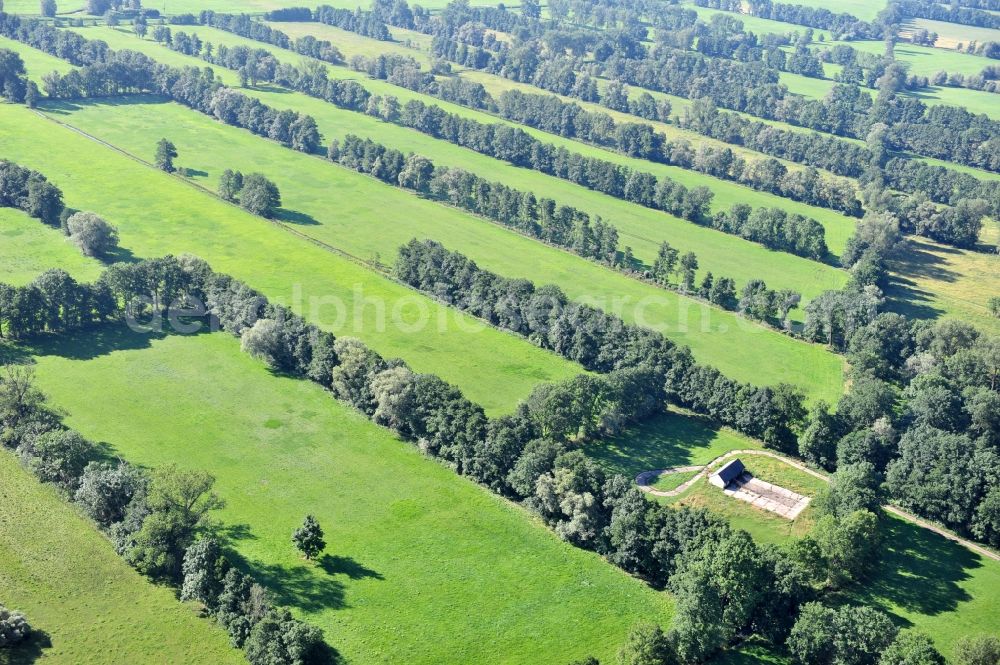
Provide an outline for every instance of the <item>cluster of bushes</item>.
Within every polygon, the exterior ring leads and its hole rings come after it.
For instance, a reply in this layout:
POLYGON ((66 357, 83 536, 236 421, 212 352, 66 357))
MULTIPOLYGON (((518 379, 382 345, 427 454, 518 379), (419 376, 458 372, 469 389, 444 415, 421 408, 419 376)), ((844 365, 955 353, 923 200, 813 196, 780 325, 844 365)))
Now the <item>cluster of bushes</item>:
MULTIPOLYGON (((244 650, 251 665, 268 665, 278 662, 299 665, 321 662, 325 649, 321 630, 293 618, 287 609, 273 606, 265 589, 230 564, 213 536, 208 514, 223 504, 211 490, 215 479, 207 473, 166 466, 148 472, 121 461, 111 462, 101 459, 98 448, 75 431, 64 427, 58 414, 46 405, 46 397, 34 386, 31 368, 11 365, 0 378, 0 444, 17 452, 23 464, 43 482, 55 484, 67 495, 110 537, 119 555, 146 576, 180 586, 182 599, 200 601, 228 630, 233 645, 244 650)), ((0 647, 24 637, 29 629, 22 615, 9 615, 0 606, 0 647)))
POLYGON ((581 210, 568 206, 560 206, 552 199, 535 197, 533 193, 520 191, 497 182, 492 182, 464 170, 434 165, 428 158, 415 154, 407 154, 349 134, 342 140, 333 140, 327 154, 329 159, 354 170, 371 175, 386 183, 405 188, 464 209, 513 228, 525 234, 571 250, 578 255, 603 261, 615 266, 629 266, 634 260, 618 251, 618 231, 615 227, 581 210))
POLYGON ((0 648, 12 647, 22 642, 31 635, 31 627, 23 613, 9 610, 0 604, 0 648))

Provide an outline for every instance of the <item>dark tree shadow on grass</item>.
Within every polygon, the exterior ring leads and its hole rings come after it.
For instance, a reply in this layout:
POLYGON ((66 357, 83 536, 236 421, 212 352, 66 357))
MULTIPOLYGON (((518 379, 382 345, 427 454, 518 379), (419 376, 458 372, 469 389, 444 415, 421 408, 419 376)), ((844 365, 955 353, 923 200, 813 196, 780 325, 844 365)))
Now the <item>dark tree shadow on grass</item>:
POLYGON ((619 435, 583 445, 585 452, 601 460, 614 471, 631 477, 643 471, 687 465, 690 450, 710 446, 719 428, 710 420, 702 417, 681 415, 675 412, 668 412, 631 428, 619 435))
POLYGON ((354 580, 368 578, 382 580, 386 579, 376 571, 365 566, 351 557, 336 555, 324 554, 318 561, 319 566, 330 575, 343 574, 354 580))
POLYGON ((279 209, 276 215, 275 219, 282 222, 300 225, 319 225, 319 222, 311 216, 303 212, 284 209, 279 209))
MULTIPOLYGON (((184 334, 174 332, 169 329, 169 322, 164 318, 162 331, 147 327, 143 329, 134 329, 124 321, 118 321, 66 334, 54 334, 41 336, 26 342, 22 345, 25 351, 35 356, 56 356, 74 360, 90 360, 116 351, 145 349, 150 347, 153 341, 161 340, 173 335, 181 335, 186 337, 210 333, 210 328, 206 320, 199 331, 184 334)), ((138 323, 148 327, 150 317, 139 317, 138 323)))
MULTIPOLYGON (((52 644, 49 634, 45 631, 32 626, 31 633, 27 640, 13 648, 5 649, 0 649, 0 665, 29 665, 44 657, 44 650, 51 648, 52 644)), ((29 625, 32 619, 29 615, 28 619, 29 625)))
POLYGON ((5 341, 0 340, 0 366, 15 364, 32 364, 33 360, 30 353, 21 346, 5 341))
POLYGON ((117 263, 130 263, 128 264, 138 263, 141 259, 134 254, 130 249, 119 246, 110 251, 105 253, 100 259, 104 264, 109 265, 117 263))
POLYGON ((901 625, 908 626, 910 622, 892 612, 890 604, 912 612, 933 616, 957 610, 959 604, 973 599, 959 584, 971 577, 970 571, 983 566, 981 556, 937 534, 897 518, 888 517, 883 530, 885 540, 880 557, 860 589, 848 592, 852 599, 878 607, 891 614, 901 625))
POLYGON ((290 566, 278 563, 270 564, 259 561, 248 561, 237 552, 233 552, 232 557, 240 568, 252 576, 255 580, 268 589, 276 605, 293 607, 309 613, 331 609, 338 610, 347 607, 343 583, 309 565, 290 566))

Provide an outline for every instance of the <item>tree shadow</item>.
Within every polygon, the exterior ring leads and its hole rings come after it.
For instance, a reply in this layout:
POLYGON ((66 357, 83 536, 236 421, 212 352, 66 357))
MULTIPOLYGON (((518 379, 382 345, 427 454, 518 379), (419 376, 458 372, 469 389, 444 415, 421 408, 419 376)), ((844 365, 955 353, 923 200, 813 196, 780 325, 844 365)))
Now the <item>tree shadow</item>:
POLYGON ((330 576, 323 574, 311 565, 297 565, 291 566, 278 563, 266 563, 259 561, 249 561, 236 552, 231 553, 239 567, 249 574, 259 583, 267 588, 276 604, 300 609, 309 614, 325 610, 339 610, 347 607, 344 584, 330 576))
POLYGON ((188 167, 180 167, 184 169, 184 177, 194 178, 195 177, 208 177, 208 172, 206 171, 195 169, 188 167))
POLYGON ((55 356, 73 360, 90 360, 116 351, 139 350, 149 348, 153 341, 161 340, 172 335, 192 336, 211 333, 210 326, 204 325, 197 331, 189 333, 175 332, 169 328, 169 322, 164 319, 162 331, 148 326, 148 317, 142 317, 140 321, 129 323, 122 321, 110 323, 71 333, 46 334, 25 342, 21 345, 25 353, 32 356, 55 356), (146 326, 143 330, 136 323, 146 326))
POLYGON ((384 576, 376 571, 365 566, 351 557, 336 555, 324 554, 318 561, 319 566, 330 575, 343 574, 354 580, 368 578, 380 580, 385 580, 384 576))
POLYGON ((252 533, 250 525, 246 523, 238 524, 226 524, 218 526, 214 531, 214 535, 221 544, 228 547, 233 547, 237 542, 242 541, 257 540, 257 536, 252 533))
MULTIPOLYGON (((0 665, 29 665, 45 657, 44 650, 52 648, 52 642, 49 634, 45 631, 32 626, 30 634, 26 640, 15 647, 7 649, 0 649, 0 665)), ((28 617, 29 624, 32 619, 28 617)))
POLYGON ((252 86, 251 89, 262 92, 280 94, 289 94, 291 90, 276 85, 265 83, 259 83, 255 86, 252 86))
POLYGON ((291 224, 304 225, 319 225, 320 223, 313 217, 305 213, 298 211, 287 210, 282 208, 278 210, 276 217, 277 220, 291 224))
POLYGON ((892 612, 892 607, 898 607, 907 611, 932 616, 955 611, 960 603, 972 600, 970 594, 958 584, 972 577, 969 571, 983 566, 982 556, 935 533, 895 517, 887 516, 883 528, 885 544, 880 557, 863 584, 847 593, 855 600, 875 606, 892 615, 898 623, 905 626, 911 624, 908 620, 892 612))
POLYGON ((692 450, 710 446, 717 434, 718 427, 710 419, 667 411, 659 416, 632 427, 621 434, 598 441, 585 443, 584 452, 598 459, 611 470, 631 477, 642 471, 666 468, 688 464, 692 450))
POLYGON ((4 341, 0 341, 0 366, 13 364, 20 365, 31 364, 34 362, 30 353, 20 346, 9 343, 4 341))
POLYGON ((119 246, 101 256, 101 261, 107 265, 118 263, 127 263, 131 264, 138 263, 141 259, 134 254, 130 249, 119 246))

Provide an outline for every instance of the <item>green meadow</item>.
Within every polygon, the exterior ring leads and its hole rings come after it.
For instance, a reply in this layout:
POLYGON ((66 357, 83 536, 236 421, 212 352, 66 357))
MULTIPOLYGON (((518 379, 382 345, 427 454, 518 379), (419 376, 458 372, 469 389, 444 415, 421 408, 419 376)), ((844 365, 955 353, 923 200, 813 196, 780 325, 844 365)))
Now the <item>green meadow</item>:
MULTIPOLYGON (((213 188, 223 168, 259 169, 275 179, 283 193, 289 227, 368 260, 376 255, 390 262, 397 248, 414 236, 436 238, 502 274, 560 284, 571 296, 619 311, 624 318, 649 325, 690 346, 700 358, 746 380, 776 382, 787 381, 802 385, 810 395, 835 400, 841 391, 841 360, 822 349, 781 335, 726 312, 637 281, 447 207, 435 204, 323 161, 284 148, 174 104, 158 104, 153 114, 148 104, 97 104, 80 105, 69 115, 56 116, 148 161, 151 157, 148 135, 169 135, 183 154, 177 163, 195 171, 194 180, 213 188), (371 219, 387 219, 391 221, 372 233, 371 219), (330 208, 329 201, 338 201, 338 207, 330 208)), ((760 250, 759 266, 786 256, 740 241, 742 247, 760 250)), ((303 97, 303 102, 315 102, 318 113, 334 107, 303 97)), ((715 231, 710 232, 721 240, 737 240, 715 231)), ((807 266, 822 268, 821 264, 802 260, 807 266)), ((686 223, 677 228, 705 229, 686 223)))
MULTIPOLYGON (((641 240, 650 238, 650 224, 656 224, 664 238, 703 255, 727 241, 708 238, 721 235, 671 216, 590 191, 585 188, 526 169, 505 169, 503 163, 443 141, 417 139, 418 132, 380 123, 379 141, 391 143, 390 138, 395 135, 406 142, 396 147, 415 150, 432 158, 442 154, 441 163, 467 167, 479 173, 488 168, 494 173, 503 174, 505 183, 543 191, 556 200, 565 200, 570 196, 587 204, 586 209, 609 219, 621 229, 624 242, 631 242, 638 255, 642 259, 641 240), (634 217, 645 223, 642 228, 630 232, 634 217), (672 227, 694 227, 681 230, 672 227)), ((572 151, 674 179, 688 187, 707 186, 714 192, 713 210, 727 209, 737 202, 758 206, 773 206, 818 219, 827 230, 827 241, 834 255, 842 250, 853 228, 853 220, 832 210, 797 202, 693 171, 630 157, 574 140, 530 128, 484 113, 449 103, 381 81, 371 80, 364 75, 344 67, 327 66, 332 77, 358 80, 374 94, 393 94, 403 103, 414 98, 484 123, 500 123, 518 127, 541 140, 572 151)), ((349 118, 348 127, 363 125, 360 114, 342 111, 319 100, 304 99, 304 95, 279 93, 281 97, 262 98, 278 107, 293 106, 316 116, 349 118)), ((170 50, 152 42, 140 40, 127 31, 88 27, 82 34, 104 39, 115 48, 131 48, 142 51, 163 62, 171 62, 168 56, 160 55, 170 50)), ((203 41, 230 46, 241 45, 263 48, 285 62, 300 62, 302 57, 292 52, 210 28, 188 27, 187 32, 199 35, 203 41)), ((205 65, 204 61, 173 53, 188 64, 205 65)), ((824 284, 838 283, 838 277, 828 277, 824 284)), ((789 265, 778 273, 791 277, 789 265)), ((383 43, 368 39, 375 49, 383 43)), ((730 238, 738 244, 749 244, 742 240, 730 238)), ((323 38, 323 31, 312 33, 323 38)), ((322 28, 323 24, 307 24, 322 28)))
POLYGON ((129 567, 115 552, 110 542, 51 487, 42 485, 20 465, 12 451, 0 450, 0 600, 6 607, 24 612, 36 634, 27 642, 14 649, 0 651, 0 664, 15 665, 39 662, 55 665, 105 665, 146 662, 170 662, 211 665, 245 663, 243 655, 230 647, 227 634, 210 621, 200 618, 196 606, 178 603, 172 589, 154 585, 129 567))
MULTIPOLYGON (((569 377, 579 372, 580 367, 428 299, 327 248, 294 233, 301 225, 282 226, 257 218, 175 177, 165 174, 16 105, 0 105, 0 156, 41 171, 64 191, 67 205, 96 212, 119 228, 122 246, 139 258, 191 252, 209 261, 215 269, 241 278, 269 297, 300 310, 306 318, 338 334, 360 337, 385 356, 403 356, 416 371, 433 372, 460 387, 466 395, 493 413, 507 411, 525 397, 537 383, 569 377), (81 156, 86 155, 87 170, 81 171, 81 156)), ((339 191, 332 189, 330 201, 337 201, 337 216, 357 217, 356 205, 373 206, 377 203, 357 196, 357 189, 347 186, 339 191)))
MULTIPOLYGON (((928 77, 940 71, 970 75, 978 74, 982 69, 996 63, 988 58, 941 48, 921 46, 899 41, 894 47, 895 59, 907 65, 909 73, 928 77)), ((857 50, 879 56, 885 53, 885 44, 881 41, 850 41, 848 42, 832 42, 828 45, 844 44, 857 50)), ((822 47, 825 45, 816 43, 813 47, 822 47)))
POLYGON ((788 381, 802 385, 810 395, 834 399, 841 391, 841 360, 820 346, 807 344, 749 322, 734 315, 644 283, 495 225, 354 173, 323 160, 297 153, 174 104, 108 106, 87 104, 61 119, 131 152, 144 149, 147 136, 168 132, 183 156, 177 163, 205 173, 204 182, 211 189, 222 170, 228 167, 263 171, 277 183, 285 199, 283 221, 299 232, 364 258, 377 256, 391 263, 397 248, 414 236, 436 239, 502 274, 562 285, 569 296, 621 314, 627 320, 646 324, 681 342, 690 344, 699 357, 749 381, 788 381), (349 201, 355 212, 344 210, 349 201))
POLYGON ((979 251, 964 250, 940 244, 924 238, 910 237, 893 262, 891 284, 887 292, 890 299, 888 308, 912 317, 930 319, 946 316, 961 318, 992 334, 1000 334, 1000 319, 991 315, 988 306, 988 299, 1000 292, 1000 259, 995 251, 1000 239, 1000 229, 995 222, 987 221, 979 251))
POLYGON ((591 554, 565 543, 521 508, 488 492, 383 430, 308 381, 276 376, 240 350, 238 340, 225 333, 178 336, 143 335, 116 325, 34 346, 39 385, 69 415, 67 423, 131 462, 154 467, 171 463, 210 471, 217 479, 215 490, 227 503, 218 516, 232 548, 281 602, 326 631, 328 641, 352 663, 479 663, 566 662, 592 654, 609 662, 632 623, 645 619, 668 622, 672 601, 591 554), (326 531, 327 553, 312 564, 300 558, 289 537, 307 512, 315 515, 326 531))
POLYGON ((1000 30, 988 28, 920 18, 915 18, 905 22, 902 27, 902 34, 921 29, 925 29, 938 34, 938 39, 935 46, 943 49, 953 49, 959 44, 966 46, 973 41, 980 43, 991 41, 1000 41, 1000 30))
POLYGON ((61 231, 47 226, 17 209, 0 208, 0 243, 3 247, 3 260, 0 264, 0 282, 12 285, 22 285, 30 282, 46 269, 58 266, 81 281, 92 281, 101 273, 101 265, 96 261, 85 257, 68 240, 61 231))

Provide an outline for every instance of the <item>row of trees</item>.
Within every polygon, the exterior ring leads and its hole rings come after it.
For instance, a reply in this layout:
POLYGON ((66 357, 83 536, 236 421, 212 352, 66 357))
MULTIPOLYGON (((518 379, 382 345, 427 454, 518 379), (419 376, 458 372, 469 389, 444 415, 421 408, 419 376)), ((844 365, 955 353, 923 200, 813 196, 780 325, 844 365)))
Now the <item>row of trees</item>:
MULTIPOLYGON (((284 65, 276 65, 264 71, 258 67, 259 74, 332 103, 422 131, 519 166, 532 168, 645 206, 663 210, 696 222, 712 221, 706 211, 712 194, 703 186, 691 189, 665 178, 623 167, 601 159, 591 158, 543 143, 521 130, 503 125, 482 123, 412 100, 401 106, 396 98, 372 96, 361 86, 327 78, 322 70, 290 68, 284 65)), ((672 144, 643 124, 627 124, 616 127, 617 147, 633 154, 654 150, 640 147, 662 141, 656 152, 663 153, 663 161, 693 167, 715 175, 741 174, 741 180, 763 188, 776 179, 787 189, 820 191, 831 188, 835 194, 843 194, 815 172, 792 172, 775 160, 762 160, 749 166, 727 149, 716 152, 704 145, 695 154, 685 140, 672 144)), ((738 233, 766 246, 821 260, 827 254, 823 226, 814 220, 797 215, 788 216, 775 209, 765 211, 755 218, 783 218, 780 223, 771 223, 767 233, 738 233)), ((242 58, 220 62, 221 51, 213 60, 234 68, 245 67, 242 58)), ((732 223, 715 225, 719 229, 734 232, 732 223)), ((387 69, 394 61, 383 59, 379 63, 387 69)), ((860 205, 851 190, 852 209, 860 205)), ((247 51, 239 54, 251 59, 254 53, 247 51)))
POLYGON ((909 18, 922 18, 966 25, 996 29, 1000 28, 1000 16, 985 10, 955 3, 944 5, 928 0, 892 0, 887 11, 909 18))
POLYGON ((744 5, 738 0, 695 0, 696 5, 740 13, 781 22, 791 23, 830 31, 833 40, 872 39, 881 39, 882 29, 879 21, 868 23, 848 13, 837 13, 825 8, 796 4, 780 3, 769 0, 752 0, 744 5))
POLYGON ((531 236, 571 250, 581 256, 596 259, 613 265, 631 268, 635 263, 628 249, 620 253, 617 229, 600 218, 570 206, 559 205, 553 200, 515 189, 497 182, 492 182, 464 170, 434 165, 428 158, 415 154, 405 155, 399 151, 349 134, 342 140, 334 140, 328 149, 327 158, 351 169, 373 176, 384 182, 405 188, 483 216, 531 236))
MULTIPOLYGON (((343 55, 329 40, 319 40, 312 36, 308 35, 294 39, 262 22, 252 20, 246 15, 238 15, 218 14, 207 9, 198 16, 200 24, 212 27, 252 39, 270 44, 334 64, 341 64, 344 60, 343 55)), ((159 38, 158 41, 170 41, 169 28, 165 40, 159 38)))
MULTIPOLYGON (((696 285, 697 257, 693 252, 683 253, 664 242, 652 266, 642 266, 629 247, 619 250, 617 229, 601 219, 569 206, 559 206, 555 201, 487 180, 463 170, 436 166, 427 158, 414 154, 407 155, 367 139, 347 135, 343 141, 334 140, 327 153, 330 159, 355 170, 486 217, 525 234, 568 249, 581 256, 601 261, 614 268, 637 274, 664 287, 677 290, 777 327, 786 327, 788 313, 800 301, 800 295, 792 291, 769 291, 762 280, 751 280, 738 299, 734 279, 706 273, 696 285)), ((755 211, 743 204, 735 204, 730 211, 720 211, 712 220, 716 227, 754 240, 769 233, 783 237, 795 237, 796 225, 808 222, 805 218, 776 209, 759 209, 755 211)), ((817 251, 822 250, 821 257, 827 253, 824 243, 817 251)))
MULTIPOLYGON (((793 431, 803 414, 801 393, 789 386, 759 388, 729 380, 713 368, 697 365, 686 347, 678 348, 658 333, 632 325, 592 307, 569 301, 559 288, 553 285, 536 287, 528 281, 503 278, 478 268, 474 262, 431 241, 412 241, 402 249, 394 267, 398 279, 493 324, 529 338, 591 370, 604 373, 619 372, 619 376, 642 374, 647 387, 636 393, 661 404, 667 400, 707 415, 780 449, 795 445, 793 431)), ((653 412, 628 409, 607 420, 624 422, 653 412)), ((581 421, 575 429, 586 432, 602 430, 581 421)))
MULTIPOLYGON (((43 482, 52 483, 73 500, 111 539, 118 553, 135 568, 151 578, 180 586, 182 599, 202 602, 229 632, 233 646, 243 648, 251 665, 272 665, 277 662, 299 665, 322 662, 326 648, 321 630, 293 618, 287 609, 274 606, 266 590, 232 565, 215 540, 209 514, 224 504, 212 490, 214 478, 206 473, 165 466, 149 472, 122 462, 102 461, 98 447, 62 424, 60 416, 46 404, 46 397, 35 387, 30 367, 10 365, 0 377, 0 444, 17 452, 23 464, 43 482)), ((23 617, 7 617, 0 607, 0 644, 28 633, 23 617)))

